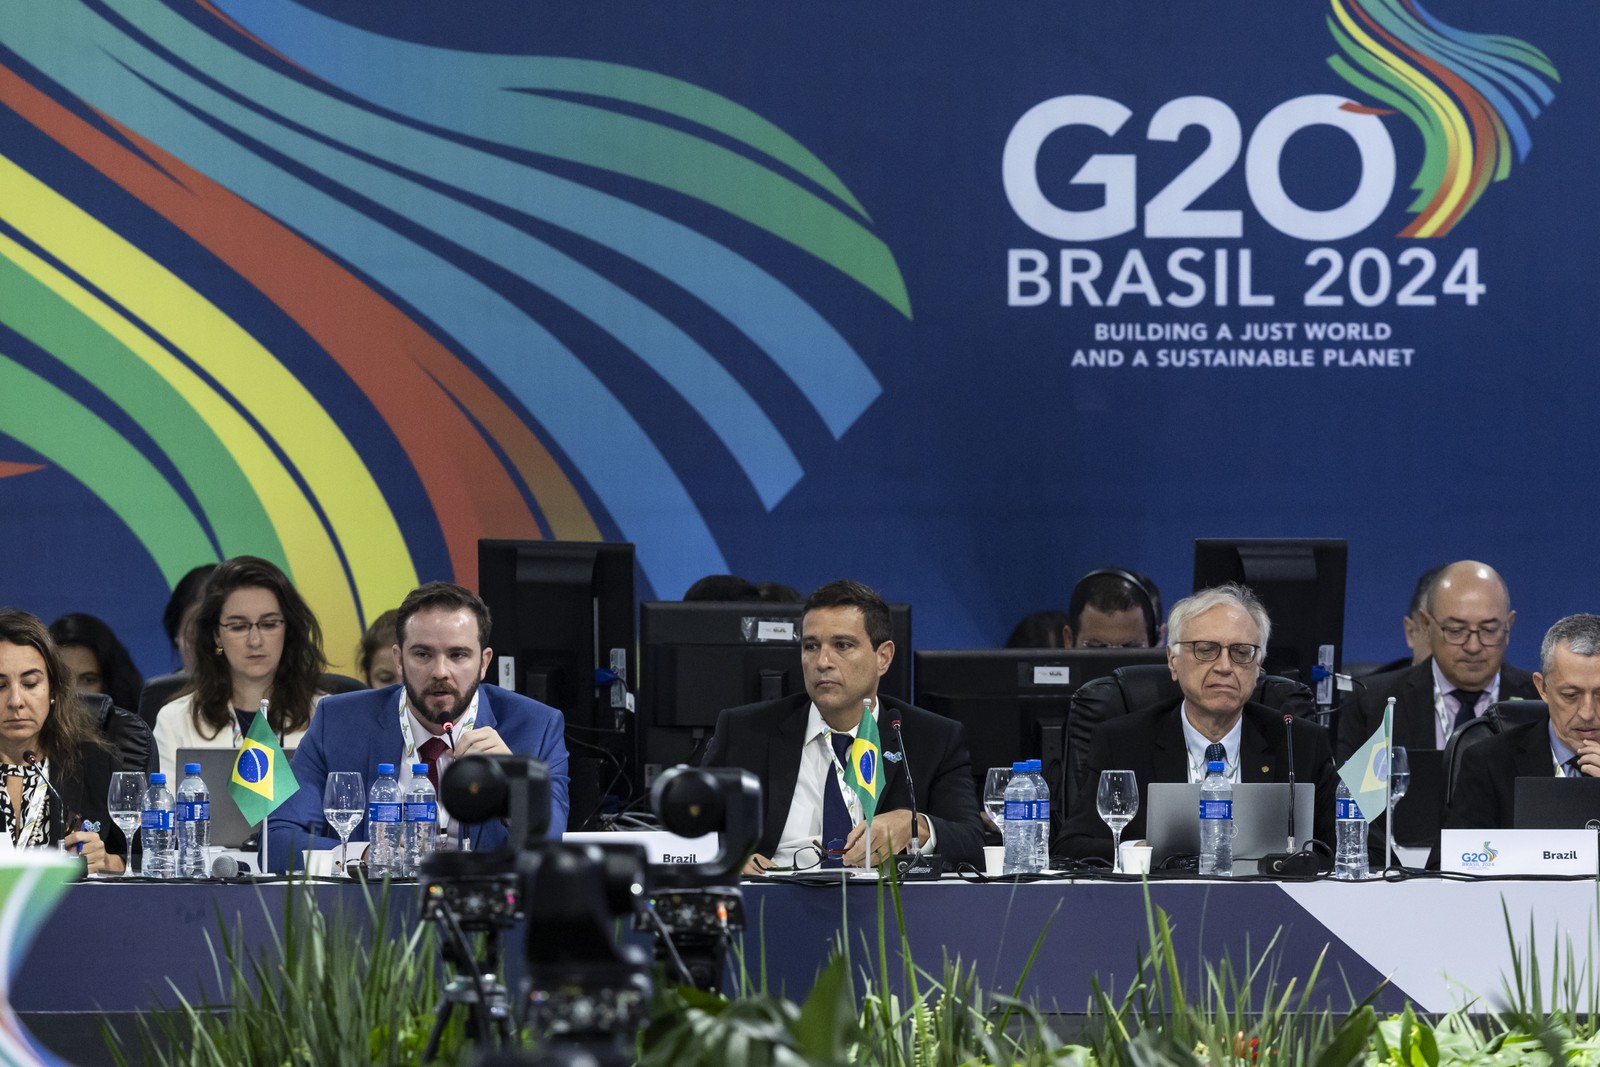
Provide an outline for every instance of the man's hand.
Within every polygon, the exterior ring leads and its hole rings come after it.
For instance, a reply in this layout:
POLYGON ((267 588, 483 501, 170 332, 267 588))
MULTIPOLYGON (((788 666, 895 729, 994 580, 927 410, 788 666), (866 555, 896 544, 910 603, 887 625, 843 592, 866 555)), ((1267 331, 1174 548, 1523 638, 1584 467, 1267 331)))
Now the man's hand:
POLYGON ((455 760, 472 754, 492 755, 511 755, 511 751, 495 729, 491 727, 475 727, 456 735, 456 743, 451 754, 455 760))
MULTIPOLYGON (((905 849, 911 838, 911 812, 907 809, 897 809, 876 816, 871 822, 874 866, 905 849)), ((861 823, 854 826, 846 838, 843 865, 856 867, 865 866, 866 824, 861 823)), ((926 818, 919 815, 919 840, 926 840, 928 833, 926 818)))
POLYGON ((745 863, 742 873, 746 875, 764 875, 772 865, 772 859, 758 854, 753 854, 745 863))
POLYGON ((1587 776, 1600 776, 1600 741, 1590 740, 1582 741, 1576 752, 1580 772, 1587 776))

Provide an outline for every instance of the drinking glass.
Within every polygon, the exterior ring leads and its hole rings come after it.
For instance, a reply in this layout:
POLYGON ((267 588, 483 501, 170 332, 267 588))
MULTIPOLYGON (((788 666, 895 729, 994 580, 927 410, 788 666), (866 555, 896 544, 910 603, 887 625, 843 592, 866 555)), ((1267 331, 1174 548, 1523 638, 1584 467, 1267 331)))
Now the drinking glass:
POLYGON ((342 873, 345 863, 348 838, 365 816, 366 795, 362 774, 352 771, 336 771, 328 773, 323 796, 324 817, 340 838, 340 849, 338 868, 342 873))
POLYGON ((1002 830, 1004 819, 1004 797, 1006 789, 1013 774, 1012 767, 993 767, 988 769, 984 789, 983 801, 985 812, 996 830, 1002 830))
POLYGON ((134 834, 140 823, 143 800, 147 787, 146 777, 142 772, 118 772, 112 774, 108 791, 107 805, 111 819, 125 834, 125 876, 132 876, 134 872, 131 856, 134 834))
POLYGON ((1109 826, 1113 834, 1113 872, 1121 872, 1120 846, 1120 837, 1125 826, 1137 814, 1139 807, 1139 797, 1135 773, 1130 770, 1102 770, 1098 785, 1097 796, 1097 809, 1100 816, 1109 826))
POLYGON ((1406 748, 1395 746, 1391 748, 1390 759, 1388 806, 1391 812, 1395 805, 1401 800, 1408 790, 1410 778, 1410 770, 1406 748))

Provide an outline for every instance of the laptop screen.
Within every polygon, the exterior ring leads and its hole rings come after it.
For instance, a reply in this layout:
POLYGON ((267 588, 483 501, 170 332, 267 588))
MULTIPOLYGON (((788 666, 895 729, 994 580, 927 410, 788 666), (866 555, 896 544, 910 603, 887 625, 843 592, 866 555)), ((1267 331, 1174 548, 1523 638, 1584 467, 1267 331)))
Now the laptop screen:
MULTIPOLYGON (((1259 857, 1283 851, 1287 848, 1289 791, 1286 783, 1238 783, 1233 786, 1234 873, 1254 875, 1259 857)), ((1173 856, 1197 856, 1200 850, 1198 817, 1201 785, 1185 783, 1151 783, 1148 788, 1147 837, 1153 849, 1153 863, 1158 866, 1173 856)), ((1299 848, 1313 835, 1314 786, 1308 782, 1294 785, 1295 841, 1299 848)))
POLYGON ((1517 829, 1600 829, 1600 777, 1559 778, 1552 776, 1517 777, 1514 783, 1513 812, 1513 827, 1517 829))

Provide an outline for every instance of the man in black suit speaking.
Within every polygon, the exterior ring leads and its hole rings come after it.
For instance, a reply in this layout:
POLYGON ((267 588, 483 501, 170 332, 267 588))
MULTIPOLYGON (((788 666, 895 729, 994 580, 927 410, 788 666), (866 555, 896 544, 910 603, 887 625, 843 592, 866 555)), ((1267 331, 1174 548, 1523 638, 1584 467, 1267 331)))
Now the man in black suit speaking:
POLYGON ((1487 710, 1497 700, 1538 698, 1531 675, 1504 662, 1505 649, 1514 619, 1505 582, 1491 566, 1473 561, 1462 561, 1445 566, 1426 593, 1422 619, 1432 655, 1416 666, 1367 678, 1363 694, 1340 708, 1336 756, 1341 763, 1364 744, 1380 725, 1388 697, 1396 698, 1393 744, 1411 749, 1440 749, 1456 727, 1487 710))
POLYGON ((1464 750, 1456 784, 1444 818, 1444 828, 1502 829, 1512 827, 1515 778, 1600 776, 1600 616, 1584 614, 1562 618, 1547 632, 1541 647, 1541 671, 1533 676, 1539 693, 1549 707, 1549 718, 1513 726, 1464 750))
POLYGON ((801 658, 806 694, 722 711, 703 764, 748 769, 763 782, 766 801, 764 831, 745 873, 760 873, 774 866, 865 865, 865 822, 840 778, 840 759, 835 743, 854 736, 868 704, 876 716, 883 755, 883 772, 871 837, 876 860, 880 860, 909 846, 913 831, 907 763, 915 786, 916 836, 924 851, 936 850, 950 862, 982 863, 982 827, 964 731, 958 723, 877 693, 878 682, 893 660, 889 607, 876 592, 861 583, 841 580, 822 586, 807 599, 801 622, 801 658))
MULTIPOLYGON (((1235 782, 1289 782, 1287 730, 1294 730, 1293 752, 1296 781, 1315 785, 1314 832, 1317 839, 1333 847, 1335 776, 1327 730, 1302 718, 1285 725, 1284 714, 1251 701, 1270 633, 1270 620, 1262 604, 1248 588, 1231 583, 1194 594, 1174 605, 1169 618, 1168 665, 1184 696, 1177 702, 1132 712, 1100 724, 1092 734, 1087 759, 1087 773, 1057 849, 1074 858, 1111 858, 1112 835, 1097 812, 1096 793, 1102 769, 1133 770, 1144 801, 1151 782, 1198 783, 1205 776, 1205 750, 1215 742, 1224 746, 1226 774, 1235 782)), ((1143 838, 1148 802, 1142 802, 1122 840, 1143 838)))

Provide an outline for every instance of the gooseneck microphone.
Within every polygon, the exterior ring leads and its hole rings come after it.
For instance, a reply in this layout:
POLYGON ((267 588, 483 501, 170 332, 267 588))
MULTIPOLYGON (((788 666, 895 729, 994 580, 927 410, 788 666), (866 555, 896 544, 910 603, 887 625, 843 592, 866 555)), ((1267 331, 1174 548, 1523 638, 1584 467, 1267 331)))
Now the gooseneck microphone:
MULTIPOLYGON (((44 773, 44 768, 35 751, 28 750, 23 753, 24 763, 29 767, 37 770, 40 779, 45 785, 61 806, 63 822, 71 817, 65 801, 44 773)), ((71 832, 70 827, 67 832, 71 832)))
POLYGON ((443 735, 448 744, 451 751, 453 752, 455 747, 455 742, 453 734, 454 721, 446 721, 442 726, 443 735))
POLYGON ((901 754, 901 762, 904 767, 910 799, 912 817, 911 850, 915 855, 920 855, 922 846, 919 841, 918 832, 919 820, 915 796, 915 790, 909 758, 904 741, 900 717, 896 717, 891 722, 891 726, 895 733, 898 747, 901 754))
POLYGON ((1287 851, 1291 853, 1296 852, 1295 825, 1295 767, 1293 751, 1293 714, 1285 712, 1283 716, 1286 732, 1286 754, 1288 765, 1289 798, 1287 824, 1287 851))

